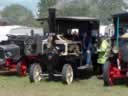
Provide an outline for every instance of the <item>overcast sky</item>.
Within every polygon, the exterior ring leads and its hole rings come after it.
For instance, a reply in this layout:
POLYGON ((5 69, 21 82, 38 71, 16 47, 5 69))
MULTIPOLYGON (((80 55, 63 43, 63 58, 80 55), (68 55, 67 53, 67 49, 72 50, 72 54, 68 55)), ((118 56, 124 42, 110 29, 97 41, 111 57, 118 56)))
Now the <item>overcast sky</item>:
MULTIPOLYGON (((12 4, 17 4, 15 3, 20 4, 26 7, 30 10, 36 15, 37 11, 37 5, 40 0, 0 0, 0 10, 1 10, 5 7, 12 4)), ((62 0, 68 2, 66 1, 70 2, 68 1, 74 1, 72 0, 62 0)), ((126 1, 128 4, 128 0, 123 0, 126 1)), ((58 5, 60 4, 58 3, 57 3, 58 5)))
POLYGON ((35 14, 36 14, 37 10, 37 5, 40 0, 0 0, 0 10, 1 10, 5 7, 11 4, 17 4, 15 3, 20 4, 26 7, 30 10, 35 14))

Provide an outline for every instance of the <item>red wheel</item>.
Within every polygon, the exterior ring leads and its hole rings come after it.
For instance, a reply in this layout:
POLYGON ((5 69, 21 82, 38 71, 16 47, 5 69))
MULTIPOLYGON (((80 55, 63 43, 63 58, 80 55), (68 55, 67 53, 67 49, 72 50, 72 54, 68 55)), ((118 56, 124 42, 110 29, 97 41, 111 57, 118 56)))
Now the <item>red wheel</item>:
POLYGON ((19 62, 16 66, 16 70, 18 75, 21 76, 26 76, 27 74, 27 68, 26 64, 21 61, 22 62, 19 62))
POLYGON ((106 86, 110 86, 114 85, 114 81, 115 77, 116 77, 120 75, 119 69, 115 66, 113 65, 115 64, 113 64, 108 61, 104 64, 103 73, 103 77, 104 83, 106 86))

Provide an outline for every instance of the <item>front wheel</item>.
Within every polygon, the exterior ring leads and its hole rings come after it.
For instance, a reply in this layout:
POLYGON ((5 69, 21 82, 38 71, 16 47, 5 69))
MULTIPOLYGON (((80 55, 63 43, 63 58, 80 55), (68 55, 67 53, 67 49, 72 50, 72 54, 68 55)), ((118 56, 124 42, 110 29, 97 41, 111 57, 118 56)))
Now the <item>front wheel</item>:
POLYGON ((64 83, 68 84, 68 85, 72 83, 73 79, 74 76, 72 75, 74 75, 73 72, 72 66, 69 64, 65 64, 62 69, 62 79, 64 83))
POLYGON ((30 82, 37 82, 41 81, 42 78, 41 73, 42 75, 42 70, 40 64, 36 63, 30 65, 29 76, 30 82))
POLYGON ((112 86, 113 84, 113 73, 114 75, 113 68, 111 62, 107 61, 104 65, 103 70, 103 75, 104 85, 107 86, 112 86))

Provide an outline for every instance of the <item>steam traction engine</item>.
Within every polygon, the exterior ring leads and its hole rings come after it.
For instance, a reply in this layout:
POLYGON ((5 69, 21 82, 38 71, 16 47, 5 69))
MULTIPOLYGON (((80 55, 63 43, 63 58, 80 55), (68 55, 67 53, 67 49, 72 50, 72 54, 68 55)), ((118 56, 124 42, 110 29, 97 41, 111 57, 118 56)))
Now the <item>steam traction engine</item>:
POLYGON ((42 37, 37 35, 38 36, 20 36, 22 35, 17 36, 13 35, 9 35, 7 41, 2 41, 0 44, 0 66, 1 70, 11 72, 15 72, 20 76, 25 76, 27 74, 29 66, 29 63, 30 65, 32 61, 33 63, 33 59, 37 58, 40 52, 38 52, 42 49, 40 49, 41 44, 40 44, 42 41, 42 37))
POLYGON ((112 43, 112 46, 111 51, 109 57, 107 61, 104 65, 103 72, 103 76, 104 84, 107 85, 114 85, 116 80, 120 79, 124 79, 128 78, 128 32, 127 34, 128 30, 128 18, 127 20, 128 13, 119 13, 121 14, 117 14, 113 15, 113 19, 115 27, 115 32, 112 37, 111 39, 112 43))
MULTIPOLYGON (((98 38, 99 34, 99 22, 98 20, 94 18, 84 17, 67 17, 69 16, 63 17, 56 17, 55 13, 55 9, 51 8, 50 10, 49 8, 49 18, 38 19, 41 21, 44 20, 48 20, 49 26, 49 34, 48 39, 45 40, 45 44, 43 40, 43 46, 44 50, 41 54, 36 60, 36 61, 31 64, 30 67, 29 74, 29 78, 31 82, 36 82, 40 81, 45 73, 48 73, 50 79, 52 80, 54 76, 58 75, 62 76, 62 80, 67 84, 71 84, 73 80, 74 77, 78 74, 78 70, 82 70, 86 69, 85 64, 83 53, 83 44, 82 46, 83 34, 86 33, 88 34, 86 35, 93 39, 93 42, 94 41, 98 38), (77 39, 74 39, 72 35, 72 31, 74 31, 79 33, 77 39), (49 49, 48 46, 51 46, 49 49), (49 42, 50 40, 51 42, 51 43, 49 42)), ((92 53, 94 56, 94 51, 92 53)), ((94 42, 92 44, 93 47, 94 43, 94 42)), ((92 63, 93 61, 91 57, 92 63)))

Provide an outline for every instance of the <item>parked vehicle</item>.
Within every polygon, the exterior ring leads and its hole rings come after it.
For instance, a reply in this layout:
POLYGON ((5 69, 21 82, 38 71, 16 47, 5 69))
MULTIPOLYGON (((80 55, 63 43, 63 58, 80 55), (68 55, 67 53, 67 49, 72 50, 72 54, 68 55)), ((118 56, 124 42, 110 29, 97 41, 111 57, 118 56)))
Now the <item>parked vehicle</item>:
MULTIPOLYGON (((62 77, 62 81, 66 83, 67 84, 71 84, 74 78, 78 72, 78 70, 82 70, 86 69, 86 67, 83 51, 83 38, 85 37, 82 35, 86 33, 88 37, 92 39, 93 43, 91 41, 92 47, 90 48, 94 48, 94 45, 98 43, 95 42, 97 38, 98 40, 99 32, 99 22, 96 18, 82 17, 70 17, 66 16, 62 17, 56 17, 55 10, 56 9, 49 9, 49 18, 45 18, 45 19, 49 21, 49 35, 47 40, 43 43, 42 47, 44 51, 41 53, 39 57, 34 60, 37 60, 33 62, 30 66, 29 74, 29 78, 31 82, 37 82, 41 80, 43 78, 43 74, 48 73, 51 80, 55 75, 56 74, 60 74, 62 77), (78 39, 77 36, 74 38, 74 32, 78 33, 78 39)), ((94 55, 95 51, 91 51, 91 54, 94 55)), ((92 62, 93 64, 93 59, 95 58, 91 58, 92 62)), ((44 17, 43 19, 40 19, 40 21, 44 20, 44 17)))
POLYGON ((109 86, 114 85, 116 80, 119 79, 124 79, 128 78, 128 54, 127 56, 128 50, 128 32, 127 34, 128 29, 127 24, 128 26, 127 19, 128 13, 121 13, 113 15, 113 19, 115 28, 115 32, 111 39, 112 45, 110 55, 109 54, 108 59, 105 64, 103 70, 103 76, 104 84, 109 86))
POLYGON ((29 63, 30 65, 33 61, 33 59, 37 58, 40 52, 38 52, 42 50, 40 49, 39 49, 41 45, 40 43, 42 43, 43 37, 38 35, 33 35, 29 36, 25 35, 16 35, 8 34, 8 40, 0 42, 0 70, 11 72, 11 71, 15 72, 20 76, 26 76, 29 68, 29 63))

